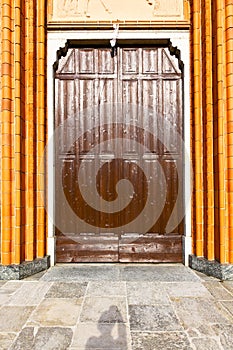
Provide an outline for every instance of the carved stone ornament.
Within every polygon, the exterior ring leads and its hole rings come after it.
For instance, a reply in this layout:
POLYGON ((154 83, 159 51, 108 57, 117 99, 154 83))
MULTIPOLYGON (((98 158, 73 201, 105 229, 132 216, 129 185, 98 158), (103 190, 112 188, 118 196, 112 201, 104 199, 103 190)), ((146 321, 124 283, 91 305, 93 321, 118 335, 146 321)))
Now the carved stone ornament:
POLYGON ((185 13, 185 8, 187 4, 187 0, 106 0, 50 0, 48 8, 48 13, 49 23, 67 23, 110 22, 114 21, 125 22, 143 22, 147 21, 150 22, 154 21, 161 22, 171 21, 178 22, 188 22, 185 13))

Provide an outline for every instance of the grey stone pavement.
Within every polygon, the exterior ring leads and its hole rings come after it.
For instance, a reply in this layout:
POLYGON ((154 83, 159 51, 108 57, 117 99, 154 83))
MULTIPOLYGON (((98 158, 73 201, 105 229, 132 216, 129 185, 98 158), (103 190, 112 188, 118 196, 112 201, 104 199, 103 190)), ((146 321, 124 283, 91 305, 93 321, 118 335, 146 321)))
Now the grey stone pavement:
POLYGON ((196 272, 180 264, 155 265, 151 264, 69 264, 53 266, 46 272, 41 273, 20 281, 0 281, 0 349, 22 350, 33 349, 39 350, 58 349, 83 350, 94 349, 115 350, 198 349, 202 350, 233 349, 233 281, 227 281, 223 282, 196 272))

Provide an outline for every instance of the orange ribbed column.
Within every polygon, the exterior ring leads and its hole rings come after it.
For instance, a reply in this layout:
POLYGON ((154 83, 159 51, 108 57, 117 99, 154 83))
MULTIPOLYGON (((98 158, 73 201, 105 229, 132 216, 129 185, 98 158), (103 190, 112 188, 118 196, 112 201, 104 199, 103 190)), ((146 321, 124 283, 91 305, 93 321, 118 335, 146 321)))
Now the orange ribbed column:
POLYGON ((35 27, 36 3, 34 0, 29 1, 25 1, 24 9, 25 15, 25 67, 28 67, 25 71, 25 115, 27 116, 25 128, 26 137, 25 146, 25 182, 27 190, 25 195, 26 211, 25 249, 25 259, 29 261, 34 259, 36 255, 36 250, 35 246, 36 242, 35 228, 36 218, 36 192, 35 194, 36 186, 36 115, 35 111, 37 107, 36 100, 36 92, 35 65, 36 50, 37 40, 34 25, 35 27))
MULTIPOLYGON (((2 146, 2 127, 1 118, 0 120, 0 159, 2 159, 2 149, 1 144, 2 146)), ((2 79, 0 79, 0 111, 2 111, 2 79)), ((2 77, 2 58, 0 53, 0 77, 2 77)), ((2 175, 1 163, 0 165, 0 183, 1 183, 2 175)), ((2 199, 1 192, 1 185, 0 186, 0 209, 1 207, 1 203, 2 199)), ((2 6, 0 6, 0 19, 2 19, 2 6)), ((0 31, 0 46, 2 42, 2 31, 0 31)), ((0 211, 0 236, 1 234, 1 209, 0 211)), ((1 239, 0 241, 0 257, 1 255, 1 239)))
POLYGON ((204 258, 208 261, 215 261, 223 265, 233 262, 233 133, 233 23, 233 3, 229 0, 217 0, 213 2, 209 0, 193 0, 192 5, 193 20, 192 27, 192 42, 193 58, 192 62, 193 76, 193 96, 192 100, 193 106, 193 145, 194 185, 193 208, 193 223, 194 237, 193 244, 194 248, 193 253, 197 258, 204 258), (201 232, 199 222, 200 218, 203 225, 201 232))
POLYGON ((12 4, 11 0, 2 2, 2 16, 1 20, 2 26, 2 48, 1 52, 2 74, 2 105, 1 120, 2 134, 1 143, 2 152, 1 167, 2 171, 1 188, 1 247, 2 251, 1 258, 3 264, 11 264, 12 260, 12 238, 14 207, 12 192, 12 190, 13 160, 12 162, 13 152, 13 143, 14 139, 13 134, 13 120, 12 116, 13 104, 13 72, 14 74, 13 66, 13 47, 12 42, 13 40, 12 35, 13 27, 11 19, 13 14, 12 4))
POLYGON ((226 30, 225 34, 226 42, 226 81, 227 89, 226 87, 227 109, 227 138, 228 147, 227 151, 228 171, 228 193, 229 213, 228 217, 229 233, 229 262, 233 264, 233 4, 232 0, 226 0, 225 3, 226 25, 226 30))
POLYGON ((45 4, 48 3, 43 0, 39 0, 36 2, 38 7, 37 18, 37 30, 36 34, 37 38, 37 49, 36 54, 38 58, 37 62, 36 71, 37 97, 36 95, 37 105, 36 121, 37 141, 37 163, 36 161, 37 175, 36 199, 37 201, 37 228, 36 226, 37 234, 37 257, 43 257, 46 253, 46 242, 47 226, 44 205, 45 180, 44 175, 46 171, 44 161, 43 163, 44 149, 46 141, 46 125, 45 114, 46 104, 45 100, 46 94, 46 77, 45 73, 46 61, 46 39, 45 22, 47 10, 45 4))
POLYGON ((216 33, 216 59, 217 81, 213 88, 216 89, 215 96, 214 117, 217 118, 216 124, 217 128, 216 150, 217 154, 217 164, 216 175, 218 178, 218 188, 215 189, 218 191, 218 202, 216 206, 219 213, 218 222, 214 223, 219 226, 219 241, 220 245, 219 250, 219 262, 224 263, 229 261, 228 254, 228 235, 226 217, 228 215, 227 200, 227 189, 226 176, 227 172, 226 145, 226 92, 226 81, 225 66, 226 62, 225 57, 225 42, 224 38, 225 34, 225 5, 223 0, 216 0, 216 6, 215 19, 214 23, 216 28, 215 35, 216 33))
POLYGON ((45 106, 46 93, 45 88, 45 49, 46 45, 45 40, 45 0, 35 1, 7 0, 1 2, 2 6, 1 18, 2 26, 1 59, 2 93, 1 100, 2 104, 1 123, 2 136, 1 141, 2 154, 1 165, 2 172, 1 191, 1 261, 2 265, 19 264, 24 261, 31 261, 37 258, 43 258, 46 254, 45 244, 46 240, 45 210, 41 199, 42 193, 45 189, 41 184, 45 178, 45 168, 40 166, 46 141, 45 136, 46 113, 45 106))
POLYGON ((192 38, 193 62, 193 69, 192 73, 193 79, 192 98, 193 102, 193 147, 194 151, 193 162, 194 170, 195 174, 194 179, 194 187, 195 189, 193 197, 193 210, 195 237, 194 253, 198 256, 203 256, 203 246, 204 234, 203 217, 204 213, 203 186, 203 160, 202 137, 203 133, 202 112, 202 77, 201 54, 201 44, 200 46, 201 38, 201 0, 197 0, 193 2, 192 15, 192 20, 194 29, 192 38))
POLYGON ((25 141, 24 130, 24 119, 23 108, 24 88, 22 81, 24 67, 21 62, 22 53, 21 46, 23 36, 21 32, 22 28, 21 5, 21 0, 14 0, 12 8, 12 21, 14 21, 14 26, 12 34, 13 67, 12 92, 12 100, 13 104, 12 113, 12 142, 13 140, 12 149, 13 150, 12 157, 12 174, 11 178, 12 198, 12 258, 11 256, 12 263, 19 264, 24 258, 24 239, 25 225, 24 218, 22 214, 25 210, 25 204, 24 195, 25 191, 24 186, 24 155, 25 149, 24 145, 25 141))
POLYGON ((212 15, 211 0, 205 0, 205 10, 202 21, 203 27, 202 42, 204 43, 202 60, 203 82, 204 89, 203 90, 203 118, 204 122, 203 129, 203 142, 206 147, 203 147, 204 171, 203 177, 204 187, 204 255, 210 260, 214 260, 214 172, 213 149, 213 135, 214 131, 213 122, 213 100, 212 85, 213 79, 211 73, 213 68, 212 57, 212 24, 210 20, 212 15))

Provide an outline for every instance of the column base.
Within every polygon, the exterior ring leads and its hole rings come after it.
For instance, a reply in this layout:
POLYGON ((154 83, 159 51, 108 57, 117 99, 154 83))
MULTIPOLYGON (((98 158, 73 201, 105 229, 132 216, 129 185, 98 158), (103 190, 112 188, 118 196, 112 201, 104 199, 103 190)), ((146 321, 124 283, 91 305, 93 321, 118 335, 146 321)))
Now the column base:
POLYGON ((49 268, 50 266, 50 258, 51 257, 47 256, 46 257, 38 259, 36 259, 33 261, 28 262, 24 262, 18 265, 0 265, 0 280, 20 280, 45 270, 49 268))
POLYGON ((189 258, 189 266, 193 269, 203 273, 207 275, 212 276, 221 280, 233 280, 233 264, 222 264, 216 261, 210 261, 205 258, 201 257, 197 257, 194 255, 190 255, 189 258))

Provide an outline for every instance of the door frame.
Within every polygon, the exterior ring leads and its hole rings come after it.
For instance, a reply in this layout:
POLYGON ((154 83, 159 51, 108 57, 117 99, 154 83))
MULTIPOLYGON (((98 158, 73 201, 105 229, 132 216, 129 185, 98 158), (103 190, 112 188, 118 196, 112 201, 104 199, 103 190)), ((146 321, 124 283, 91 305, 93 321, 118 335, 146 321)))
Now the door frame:
MULTIPOLYGON (((190 38, 188 30, 138 30, 130 31, 126 30, 118 33, 118 39, 127 40, 141 40, 139 39, 154 40, 169 39, 173 47, 177 47, 181 53, 181 59, 184 64, 183 77, 183 109, 184 113, 183 122, 183 128, 184 142, 186 150, 186 155, 184 155, 184 204, 185 208, 184 227, 184 234, 182 238, 183 260, 184 264, 188 267, 188 259, 192 251, 191 222, 191 211, 192 175, 190 159, 191 153, 190 128, 190 38)), ((49 31, 47 35, 47 122, 48 137, 47 156, 47 167, 48 171, 47 182, 47 203, 48 223, 47 252, 50 257, 52 267, 56 262, 56 254, 55 250, 56 246, 56 240, 54 227, 55 209, 55 170, 54 157, 55 151, 52 139, 54 131, 54 71, 53 66, 57 58, 57 51, 65 47, 68 40, 112 40, 114 30, 110 31, 79 31, 76 30, 72 31, 49 31)))

